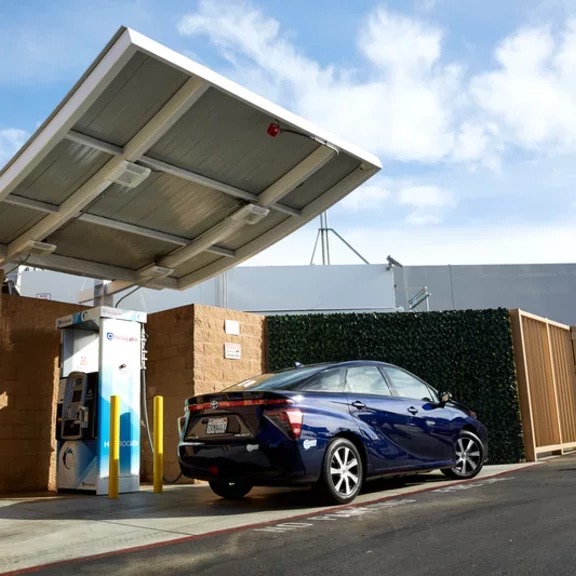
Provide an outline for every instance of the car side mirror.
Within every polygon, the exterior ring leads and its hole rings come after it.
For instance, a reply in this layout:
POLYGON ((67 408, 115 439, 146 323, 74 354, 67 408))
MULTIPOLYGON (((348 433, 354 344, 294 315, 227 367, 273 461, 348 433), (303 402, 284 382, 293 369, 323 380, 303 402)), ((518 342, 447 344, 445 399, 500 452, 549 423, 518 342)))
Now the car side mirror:
POLYGON ((442 404, 445 404, 451 401, 452 397, 452 396, 450 392, 444 392, 440 394, 440 400, 442 404))

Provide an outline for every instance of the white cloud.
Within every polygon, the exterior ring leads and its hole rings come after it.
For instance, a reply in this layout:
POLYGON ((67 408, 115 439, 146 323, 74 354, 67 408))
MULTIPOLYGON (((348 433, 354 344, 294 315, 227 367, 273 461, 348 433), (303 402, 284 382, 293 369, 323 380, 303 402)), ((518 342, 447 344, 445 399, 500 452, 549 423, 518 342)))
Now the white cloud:
MULTIPOLYGON (((414 227, 398 226, 386 226, 379 229, 356 228, 346 227, 333 219, 330 224, 361 254, 371 263, 385 263, 385 256, 391 253, 404 265, 430 265, 567 263, 576 261, 576 246, 573 241, 575 226, 571 223, 551 223, 516 225, 507 224, 475 227, 473 231, 467 226, 449 227, 427 226, 414 227)), ((316 234, 316 223, 312 223, 303 229, 293 234, 250 260, 247 265, 308 265, 316 234)), ((332 264, 361 264, 360 260, 341 243, 333 241, 330 246, 332 264)))
POLYGON ((492 124, 488 126, 470 122, 464 122, 461 126, 456 138, 454 153, 454 159, 463 161, 474 160, 481 158, 486 158, 492 136, 496 135, 498 130, 496 125, 492 124))
POLYGON ((555 150, 561 152, 576 151, 576 47, 576 17, 567 20, 561 33, 556 38, 548 26, 544 26, 521 29, 504 40, 496 49, 495 56, 498 67, 473 79, 470 88, 473 99, 500 127, 501 137, 510 144, 525 148, 549 153, 555 150))
POLYGON ((453 204, 454 200, 451 193, 436 186, 421 186, 408 187, 401 190, 399 196, 399 201, 404 204, 407 204, 418 207, 440 207, 453 204))
POLYGON ((29 134, 24 130, 13 128, 0 130, 0 168, 8 161, 21 146, 25 143, 29 136, 29 134))
POLYGON ((425 211, 421 209, 417 209, 409 214, 406 218, 406 222, 417 226, 436 225, 441 223, 442 219, 439 215, 430 213, 425 211))
POLYGON ((442 220, 444 214, 447 208, 451 208, 456 204, 452 193, 437 186, 427 185, 418 185, 416 186, 408 186, 400 190, 398 196, 399 203, 410 206, 414 208, 409 214, 406 219, 408 223, 416 225, 439 224, 442 220))
POLYGON ((377 68, 388 69, 393 73, 413 71, 418 75, 431 70, 433 65, 440 59, 442 34, 439 29, 425 25, 417 20, 393 14, 381 6, 369 15, 359 36, 359 47, 377 68))
POLYGON ((403 265, 489 264, 534 263, 551 262, 562 263, 576 261, 576 245, 569 245, 574 234, 574 225, 570 223, 515 224, 505 223, 492 226, 476 226, 473 231, 467 226, 448 227, 428 226, 407 229, 391 228, 379 230, 367 235, 365 230, 345 230, 341 231, 352 245, 365 255, 369 261, 382 261, 384 256, 376 254, 376 250, 368 245, 363 238, 368 236, 376 247, 386 247, 403 265))
POLYGON ((247 64, 239 56, 248 57, 260 70, 269 73, 271 82, 282 83, 303 88, 308 82, 323 83, 331 81, 332 73, 330 69, 322 69, 318 64, 304 56, 286 39, 280 33, 280 24, 275 20, 267 17, 260 11, 247 2, 213 2, 209 0, 200 0, 197 12, 192 12, 181 19, 178 26, 179 33, 185 36, 205 35, 228 61, 243 67, 247 64))
POLYGON ((406 217, 408 223, 417 225, 436 224, 440 223, 447 212, 451 211, 456 206, 456 201, 452 192, 439 186, 416 183, 401 179, 381 178, 376 178, 370 183, 359 188, 340 201, 339 206, 351 212, 359 212, 375 214, 385 209, 390 212, 399 205, 409 207, 410 211, 406 217))
POLYGON ((354 211, 376 210, 382 208, 391 195, 390 190, 386 187, 385 182, 365 185, 354 191, 342 200, 339 205, 347 209, 354 211))
POLYGON ((491 69, 466 78, 465 63, 448 61, 443 51, 445 32, 425 19, 431 15, 410 17, 392 12, 382 5, 367 13, 357 33, 358 52, 365 61, 354 68, 335 64, 324 67, 294 46, 290 32, 283 30, 278 22, 247 1, 235 2, 201 0, 196 9, 181 20, 179 30, 185 36, 204 35, 232 65, 235 78, 335 132, 388 159, 430 163, 457 162, 498 171, 507 152, 516 148, 542 154, 576 152, 576 17, 567 19, 560 33, 548 25, 519 29, 502 40, 494 52, 495 65, 491 69))
POLYGON ((233 66, 235 79, 280 101, 302 115, 374 152, 390 158, 406 161, 436 162, 443 160, 474 160, 487 152, 488 145, 483 130, 471 130, 460 119, 460 109, 468 105, 462 85, 462 70, 458 64, 441 62, 443 33, 440 29, 425 22, 390 12, 381 6, 368 14, 358 33, 358 48, 368 67, 368 71, 340 66, 322 66, 296 48, 278 22, 248 2, 215 2, 200 0, 197 10, 181 18, 178 31, 185 36, 204 35, 233 66))

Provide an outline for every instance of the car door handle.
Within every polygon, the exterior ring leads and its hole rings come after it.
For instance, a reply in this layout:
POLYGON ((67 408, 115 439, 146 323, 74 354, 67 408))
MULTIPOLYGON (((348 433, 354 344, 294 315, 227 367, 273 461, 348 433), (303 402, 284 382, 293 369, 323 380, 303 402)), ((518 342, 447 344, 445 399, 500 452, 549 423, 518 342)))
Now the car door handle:
POLYGON ((351 403, 351 405, 358 409, 362 409, 366 408, 366 404, 360 401, 355 401, 351 403))
POLYGON ((418 409, 414 407, 410 407, 406 410, 410 413, 413 414, 413 415, 418 413, 418 409))

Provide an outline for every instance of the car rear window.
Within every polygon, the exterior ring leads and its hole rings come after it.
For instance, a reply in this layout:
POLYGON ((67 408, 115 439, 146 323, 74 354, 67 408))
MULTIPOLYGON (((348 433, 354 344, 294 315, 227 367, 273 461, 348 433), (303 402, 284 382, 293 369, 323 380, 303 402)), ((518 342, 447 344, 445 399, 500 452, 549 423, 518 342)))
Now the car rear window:
POLYGON ((255 390, 270 390, 274 389, 283 390, 290 390, 296 388, 302 382, 315 374, 325 368, 325 366, 312 366, 295 369, 286 370, 275 373, 269 373, 263 374, 249 378, 230 387, 224 390, 225 392, 232 391, 255 390))

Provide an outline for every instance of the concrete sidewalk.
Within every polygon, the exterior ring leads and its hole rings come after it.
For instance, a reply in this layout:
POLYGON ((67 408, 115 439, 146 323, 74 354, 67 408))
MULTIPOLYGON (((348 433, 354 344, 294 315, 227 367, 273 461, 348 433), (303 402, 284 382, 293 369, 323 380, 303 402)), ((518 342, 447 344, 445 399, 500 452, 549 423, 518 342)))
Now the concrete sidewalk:
MULTIPOLYGON (((326 512, 332 509, 318 506, 311 490, 265 489, 254 489, 245 500, 237 502, 225 501, 215 496, 207 486, 187 486, 167 486, 163 494, 154 494, 149 487, 144 487, 139 493, 123 495, 116 501, 103 497, 43 495, 0 499, 0 573, 12 572, 41 565, 181 540, 326 512)), ((409 478, 375 481, 367 484, 364 493, 353 503, 356 505, 426 490, 442 488, 458 482, 447 482, 439 472, 409 478)), ((487 466, 473 482, 496 475, 521 469, 534 464, 500 466, 487 466)))

